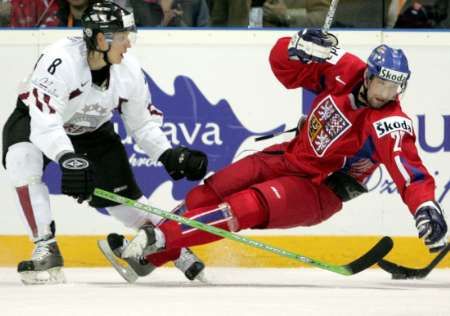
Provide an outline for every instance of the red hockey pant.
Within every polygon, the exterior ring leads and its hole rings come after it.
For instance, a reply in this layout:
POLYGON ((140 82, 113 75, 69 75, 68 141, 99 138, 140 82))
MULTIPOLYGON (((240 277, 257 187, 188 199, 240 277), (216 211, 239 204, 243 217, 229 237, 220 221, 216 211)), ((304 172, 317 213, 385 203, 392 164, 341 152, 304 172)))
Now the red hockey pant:
MULTIPOLYGON (((186 205, 188 210, 183 216, 228 230, 238 231, 249 228, 284 228, 315 225, 327 219, 342 208, 342 202, 326 185, 316 185, 303 175, 297 172, 282 155, 259 152, 234 163, 218 172, 205 181, 205 185, 199 186, 190 191, 186 198, 186 205), (218 209, 218 205, 223 202, 229 203, 231 214, 227 214, 218 209), (234 227, 229 228, 232 222, 234 227)), ((172 221, 168 221, 160 226, 166 238, 166 251, 148 256, 148 260, 158 266, 179 256, 179 248, 205 244, 222 238, 172 221)))

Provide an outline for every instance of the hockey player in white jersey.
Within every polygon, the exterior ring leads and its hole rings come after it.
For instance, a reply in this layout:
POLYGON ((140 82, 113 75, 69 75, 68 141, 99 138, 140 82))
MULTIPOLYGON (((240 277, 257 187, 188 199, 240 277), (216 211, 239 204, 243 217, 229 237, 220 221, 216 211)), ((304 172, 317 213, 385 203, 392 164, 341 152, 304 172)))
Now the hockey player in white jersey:
MULTIPOLYGON (((162 115, 151 103, 151 98, 138 62, 126 52, 132 45, 132 37, 136 32, 133 15, 111 1, 99 1, 88 8, 82 18, 84 36, 64 39, 48 47, 40 56, 31 75, 18 98, 16 107, 3 128, 3 164, 17 192, 20 210, 35 246, 31 260, 19 262, 18 269, 24 284, 64 282, 63 259, 55 239, 55 226, 51 213, 48 188, 42 181, 43 171, 50 161, 58 163, 62 171, 61 188, 62 193, 76 198, 80 203, 87 200, 92 207, 107 209, 109 213, 127 226, 136 229, 149 222, 155 224, 161 219, 130 207, 120 205, 92 196, 94 187, 102 188, 142 202, 146 200, 136 183, 129 164, 127 155, 120 138, 114 131, 111 121, 113 111, 117 109, 121 115, 128 133, 153 161, 160 161, 173 179, 201 180, 207 171, 207 158, 204 153, 183 147, 172 148, 161 129, 162 115)), ((200 273, 204 265, 186 248, 178 260, 193 264, 178 264, 186 275, 192 277, 200 273)), ((141 277, 151 272, 153 267, 144 260, 132 259, 129 263, 141 277)), ((125 242, 122 236, 114 235, 108 239, 109 245, 116 255, 120 255, 120 250, 125 242)))

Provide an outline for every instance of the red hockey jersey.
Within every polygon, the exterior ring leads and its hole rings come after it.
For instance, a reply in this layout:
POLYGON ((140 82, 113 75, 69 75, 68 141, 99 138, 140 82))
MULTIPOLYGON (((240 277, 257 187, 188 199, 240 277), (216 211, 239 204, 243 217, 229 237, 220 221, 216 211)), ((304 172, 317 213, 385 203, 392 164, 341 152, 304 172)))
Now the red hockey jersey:
POLYGON ((288 89, 302 87, 317 93, 305 125, 298 136, 289 143, 285 154, 290 162, 303 173, 308 175, 316 183, 322 182, 329 174, 338 170, 342 170, 353 176, 362 183, 380 164, 384 164, 395 183, 400 194, 412 214, 416 212, 419 205, 426 201, 434 200, 435 181, 422 163, 415 146, 415 135, 411 119, 403 112, 398 99, 378 109, 359 105, 355 98, 353 91, 361 86, 366 65, 361 59, 340 49, 333 50, 333 57, 326 63, 316 63, 306 64, 288 59, 287 48, 291 38, 281 38, 271 50, 270 63, 275 76, 288 89))

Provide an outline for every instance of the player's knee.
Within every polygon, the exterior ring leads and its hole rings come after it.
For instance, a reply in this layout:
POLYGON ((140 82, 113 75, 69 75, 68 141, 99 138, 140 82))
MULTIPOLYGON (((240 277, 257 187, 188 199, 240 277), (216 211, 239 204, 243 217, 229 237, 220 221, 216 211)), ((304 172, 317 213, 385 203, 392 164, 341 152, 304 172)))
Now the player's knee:
MULTIPOLYGON (((107 206, 106 208, 109 214, 127 227, 138 229, 144 225, 144 224, 151 223, 156 226, 162 219, 161 217, 152 214, 130 206, 126 205, 107 206)), ((137 201, 143 204, 147 204, 148 202, 147 197, 141 196, 137 201)))
POLYGON ((15 187, 18 187, 30 184, 42 182, 43 168, 43 155, 36 146, 31 143, 25 142, 20 142, 9 147, 5 158, 6 164, 6 170, 9 177, 15 187))
POLYGON ((187 195, 185 201, 187 209, 194 209, 220 203, 221 201, 220 197, 215 193, 209 185, 205 184, 204 185, 200 185, 193 188, 187 195))
POLYGON ((233 231, 236 231, 249 228, 264 227, 268 219, 268 214, 265 206, 264 205, 264 197, 259 194, 256 190, 251 189, 247 189, 233 194, 225 198, 225 202, 229 204, 232 215, 234 220, 233 225, 233 231))

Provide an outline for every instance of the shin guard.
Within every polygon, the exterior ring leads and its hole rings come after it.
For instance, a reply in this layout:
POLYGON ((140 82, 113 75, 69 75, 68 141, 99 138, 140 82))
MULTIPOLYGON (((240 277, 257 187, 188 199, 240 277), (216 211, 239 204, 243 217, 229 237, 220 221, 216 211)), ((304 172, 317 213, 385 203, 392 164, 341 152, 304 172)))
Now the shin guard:
MULTIPOLYGON (((247 189, 225 198, 225 202, 216 207, 205 207, 187 211, 184 216, 202 223, 215 226, 230 231, 236 231, 253 227, 262 226, 267 220, 267 213, 261 202, 257 192, 251 189, 247 189)), ((221 239, 221 237, 205 232, 189 226, 172 221, 168 221, 159 227, 164 234, 166 241, 166 249, 170 250, 175 248, 188 247, 212 242, 221 239)))

